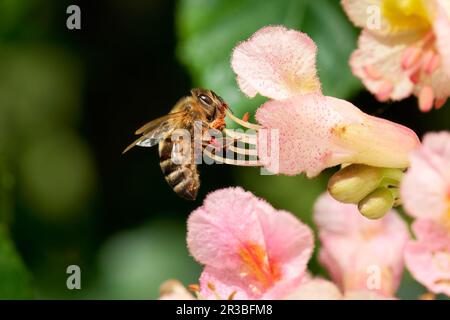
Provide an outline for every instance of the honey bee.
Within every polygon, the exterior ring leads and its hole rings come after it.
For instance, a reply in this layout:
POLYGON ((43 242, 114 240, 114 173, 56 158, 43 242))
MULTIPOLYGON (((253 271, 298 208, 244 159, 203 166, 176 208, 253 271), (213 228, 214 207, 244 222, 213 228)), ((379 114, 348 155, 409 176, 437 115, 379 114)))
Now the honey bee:
POLYGON ((195 200, 197 195, 200 184, 199 173, 195 162, 194 145, 194 130, 197 129, 201 131, 203 137, 208 136, 207 132, 210 130, 222 131, 225 127, 225 118, 228 107, 223 99, 210 90, 200 89, 191 89, 191 95, 181 98, 172 109, 169 114, 149 122, 138 129, 135 133, 141 136, 124 150, 123 154, 135 146, 151 147, 159 143, 159 148, 160 166, 167 182, 178 195, 183 198, 189 200, 195 200), (186 130, 189 133, 190 141, 184 138, 174 140, 173 136, 178 129, 186 130), (188 161, 174 161, 174 158, 187 153, 189 153, 188 161))

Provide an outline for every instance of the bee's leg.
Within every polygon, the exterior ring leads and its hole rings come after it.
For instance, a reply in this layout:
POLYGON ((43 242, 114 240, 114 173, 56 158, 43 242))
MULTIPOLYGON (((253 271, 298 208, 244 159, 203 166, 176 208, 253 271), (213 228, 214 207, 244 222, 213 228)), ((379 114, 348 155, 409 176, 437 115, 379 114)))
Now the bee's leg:
MULTIPOLYGON (((204 152, 205 155, 219 163, 230 164, 228 165, 249 166, 262 166, 262 163, 257 160, 244 160, 231 158, 227 157, 223 157, 214 153, 209 150, 209 148, 205 148, 203 152, 204 152)), ((239 152, 240 155, 244 155, 243 153, 239 152)), ((244 151, 248 151, 250 150, 246 150, 244 151)))
POLYGON ((224 137, 223 139, 224 133, 223 131, 213 128, 209 127, 206 123, 204 127, 205 129, 202 136, 202 145, 205 147, 209 145, 210 145, 215 148, 222 149, 223 147, 223 143, 224 137))
POLYGON ((257 133, 262 127, 259 125, 248 122, 249 114, 245 113, 241 119, 233 115, 233 113, 228 109, 226 109, 226 115, 232 120, 245 128, 250 129, 251 132, 247 131, 246 133, 225 128, 223 118, 221 123, 219 118, 210 125, 216 129, 221 129, 220 125, 224 125, 222 133, 225 133, 226 137, 221 139, 221 141, 216 141, 213 139, 207 139, 205 142, 204 154, 210 158, 220 163, 243 166, 262 166, 262 163, 258 159, 258 149, 257 144, 258 138, 257 133), (227 150, 225 158, 216 152, 225 149, 227 150), (215 148, 207 147, 209 146, 213 146, 215 148))
MULTIPOLYGON (((234 147, 234 144, 242 139, 241 137, 233 138, 228 136, 219 138, 217 138, 218 135, 208 136, 204 141, 203 139, 203 145, 204 147, 208 146, 212 146, 215 150, 223 150, 234 147)), ((224 134, 220 133, 219 136, 224 134)))
POLYGON ((231 149, 238 140, 240 140, 239 138, 237 139, 231 139, 225 138, 225 144, 223 145, 223 149, 227 149, 227 148, 231 150, 231 149))
POLYGON ((220 163, 244 166, 261 166, 261 163, 257 160, 258 152, 256 145, 256 135, 242 133, 231 130, 225 130, 226 136, 225 138, 205 141, 204 154, 210 158, 220 163), (227 151, 225 157, 218 153, 226 149, 227 151), (242 146, 236 145, 236 142, 241 142, 242 146), (244 147, 246 143, 248 146, 244 147))

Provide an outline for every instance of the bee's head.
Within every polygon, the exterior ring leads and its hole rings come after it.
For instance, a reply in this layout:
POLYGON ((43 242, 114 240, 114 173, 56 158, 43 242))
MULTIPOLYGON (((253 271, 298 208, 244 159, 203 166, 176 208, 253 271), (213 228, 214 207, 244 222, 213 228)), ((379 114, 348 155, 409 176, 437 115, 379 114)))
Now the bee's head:
POLYGON ((213 92, 214 91, 198 88, 191 90, 191 94, 204 108, 210 119, 214 119, 218 114, 217 110, 220 110, 227 106, 222 98, 213 92))

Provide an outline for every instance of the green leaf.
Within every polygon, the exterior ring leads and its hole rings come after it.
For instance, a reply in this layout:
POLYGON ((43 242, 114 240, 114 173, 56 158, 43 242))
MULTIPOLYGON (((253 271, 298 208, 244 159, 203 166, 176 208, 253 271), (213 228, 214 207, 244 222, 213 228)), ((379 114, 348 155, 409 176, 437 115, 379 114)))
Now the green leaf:
POLYGON ((6 230, 3 225, 0 225, 0 299, 29 299, 33 297, 31 286, 31 278, 15 248, 14 244, 12 243, 6 230))
POLYGON ((191 74, 195 85, 210 88, 218 92, 232 107, 238 114, 247 111, 253 111, 265 100, 261 97, 251 100, 246 98, 238 89, 233 72, 230 65, 230 57, 232 50, 237 43, 248 38, 252 34, 262 27, 269 25, 282 25, 305 32, 317 43, 319 49, 318 58, 318 68, 323 88, 324 94, 344 98, 348 97, 360 88, 361 84, 351 73, 348 63, 349 56, 355 46, 357 31, 353 28, 341 9, 339 3, 333 0, 318 0, 314 1, 298 0, 270 0, 266 1, 250 0, 180 0, 177 12, 177 27, 179 39, 178 48, 178 57, 186 66, 191 74))

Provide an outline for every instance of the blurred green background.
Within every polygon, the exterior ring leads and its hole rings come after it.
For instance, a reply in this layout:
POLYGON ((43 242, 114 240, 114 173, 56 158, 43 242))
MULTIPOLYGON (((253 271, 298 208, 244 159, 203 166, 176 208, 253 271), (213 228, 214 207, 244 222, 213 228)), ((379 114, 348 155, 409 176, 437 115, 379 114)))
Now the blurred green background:
MULTIPOLYGON (((393 104, 378 104, 351 74, 347 62, 350 53, 354 48, 359 31, 352 27, 336 0, 127 0, 76 1, 54 0, 0 0, 0 298, 115 299, 157 299, 160 282, 175 277, 185 284, 196 283, 201 269, 188 254, 185 243, 185 224, 188 214, 201 204, 207 192, 223 187, 239 185, 266 199, 277 208, 289 210, 310 224, 313 201, 325 188, 330 171, 311 181, 303 177, 261 176, 257 168, 236 168, 220 165, 201 167, 202 186, 197 201, 191 203, 178 198, 165 183, 159 167, 156 149, 139 148, 122 157, 121 151, 131 141, 134 130, 143 123, 166 113, 178 99, 197 86, 213 89, 229 103, 237 114, 254 111, 264 100, 260 98, 248 100, 238 91, 229 62, 232 48, 261 27, 270 24, 280 24, 306 32, 315 40, 319 48, 318 67, 325 94, 349 99, 366 112, 396 121, 412 128, 421 136, 425 131, 448 129, 450 125, 450 106, 423 115, 419 112, 414 98, 393 104), (73 264, 81 266, 81 290, 68 290, 66 286, 66 268, 73 264), (66 9, 72 3, 81 7, 81 30, 68 30, 66 9)), ((414 298, 425 290, 406 275, 399 295, 404 298, 414 298)), ((313 273, 325 274, 313 258, 310 266, 313 273)))

